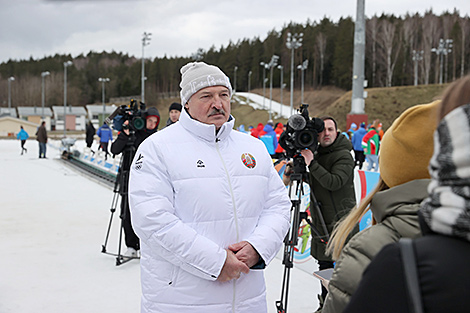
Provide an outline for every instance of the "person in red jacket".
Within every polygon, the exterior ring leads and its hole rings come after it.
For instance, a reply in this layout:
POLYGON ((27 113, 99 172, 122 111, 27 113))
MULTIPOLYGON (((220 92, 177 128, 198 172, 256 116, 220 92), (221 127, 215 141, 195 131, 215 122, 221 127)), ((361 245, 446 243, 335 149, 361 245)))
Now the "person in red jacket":
MULTIPOLYGON (((284 132, 286 127, 281 123, 277 123, 276 127, 274 131, 275 131, 278 142, 282 133, 284 132)), ((280 144, 279 143, 277 147, 275 150, 275 157, 277 158, 281 158, 285 150, 282 148, 280 144)))
POLYGON ((259 123, 256 128, 253 128, 251 132, 251 135, 257 138, 259 138, 263 133, 264 135, 263 127, 264 129, 264 125, 261 123, 259 123))

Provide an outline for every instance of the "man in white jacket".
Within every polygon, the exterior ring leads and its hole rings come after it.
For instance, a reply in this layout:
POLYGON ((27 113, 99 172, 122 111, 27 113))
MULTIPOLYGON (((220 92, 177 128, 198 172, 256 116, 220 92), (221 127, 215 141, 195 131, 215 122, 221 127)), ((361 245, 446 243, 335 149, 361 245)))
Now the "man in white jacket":
POLYGON ((151 136, 140 145, 131 167, 129 194, 133 226, 141 241, 142 312, 214 313, 233 312, 267 312, 264 277, 262 269, 273 259, 281 246, 290 224, 290 201, 286 190, 263 143, 252 136, 233 130, 234 119, 230 114, 230 102, 232 90, 228 77, 218 68, 201 62, 194 62, 181 67, 181 98, 184 109, 178 123, 151 136))

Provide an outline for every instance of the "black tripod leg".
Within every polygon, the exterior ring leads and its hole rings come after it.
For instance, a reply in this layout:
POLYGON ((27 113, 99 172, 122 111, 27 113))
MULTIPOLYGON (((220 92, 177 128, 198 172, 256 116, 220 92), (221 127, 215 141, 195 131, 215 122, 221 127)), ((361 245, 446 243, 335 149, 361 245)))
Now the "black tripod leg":
POLYGON ((113 218, 115 210, 116 210, 118 195, 119 197, 118 193, 114 193, 110 211, 111 211, 111 214, 106 235, 105 242, 102 246, 102 253, 106 253, 107 251, 106 249, 108 241, 112 223, 113 218))

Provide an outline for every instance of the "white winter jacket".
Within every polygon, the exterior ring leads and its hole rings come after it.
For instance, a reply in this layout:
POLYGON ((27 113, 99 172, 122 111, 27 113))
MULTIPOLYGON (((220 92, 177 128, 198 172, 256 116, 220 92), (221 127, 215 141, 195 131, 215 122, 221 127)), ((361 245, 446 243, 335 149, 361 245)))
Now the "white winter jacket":
POLYGON ((287 191, 281 180, 263 143, 252 136, 232 130, 234 119, 224 124, 216 135, 214 125, 204 124, 192 119, 184 109, 180 121, 151 136, 141 144, 132 163, 129 187, 129 196, 133 228, 141 240, 142 312, 176 312, 180 313, 267 312, 264 276, 262 270, 252 270, 238 279, 223 283, 216 281, 225 261, 228 245, 247 240, 258 252, 267 265, 278 251, 289 228, 290 202, 287 191))

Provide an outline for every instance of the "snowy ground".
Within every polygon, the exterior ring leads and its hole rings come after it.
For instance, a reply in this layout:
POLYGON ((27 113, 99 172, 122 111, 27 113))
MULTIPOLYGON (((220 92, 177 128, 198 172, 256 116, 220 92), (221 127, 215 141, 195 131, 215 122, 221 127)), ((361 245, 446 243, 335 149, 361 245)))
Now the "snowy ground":
MULTIPOLYGON (((25 143, 29 153, 21 156, 19 140, 0 140, 0 193, 1 197, 0 240, 0 313, 77 313, 100 312, 127 313, 140 311, 140 279, 139 262, 135 260, 120 266, 115 266, 115 258, 101 253, 101 246, 104 242, 110 215, 110 207, 113 194, 112 190, 85 177, 65 165, 60 159, 58 150, 48 146, 47 159, 38 159, 38 144, 33 139, 25 143)), ((294 267, 291 272, 288 312, 313 312, 318 306, 316 295, 320 290, 319 281, 309 274, 294 267)), ((279 259, 275 259, 266 270, 268 313, 276 312, 274 302, 280 299, 281 285, 284 268, 279 259)), ((114 252, 117 248, 119 219, 115 215, 107 251, 114 252)))
MULTIPOLYGON (((241 104, 249 105, 255 109, 266 109, 269 113, 270 108, 274 119, 275 118, 287 118, 291 116, 290 109, 290 105, 281 104, 275 101, 257 94, 244 92, 238 92, 233 96, 236 97, 241 104)), ((297 113, 293 108, 293 114, 297 113)), ((285 102, 289 99, 284 99, 285 102)))

